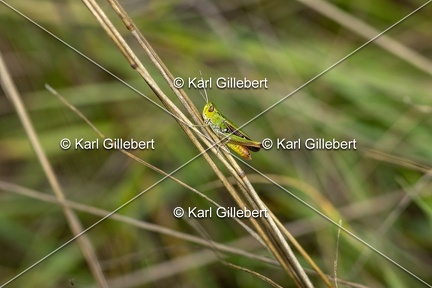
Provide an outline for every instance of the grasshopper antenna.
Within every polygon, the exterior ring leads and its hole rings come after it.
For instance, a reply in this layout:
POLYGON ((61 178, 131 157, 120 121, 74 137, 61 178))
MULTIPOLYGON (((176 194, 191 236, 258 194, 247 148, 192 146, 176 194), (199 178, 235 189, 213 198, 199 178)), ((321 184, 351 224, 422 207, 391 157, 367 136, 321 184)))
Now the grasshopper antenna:
MULTIPOLYGON (((201 95, 204 99, 207 104, 208 102, 208 96, 206 90, 205 85, 203 85, 204 92, 205 96, 203 94, 200 89, 200 91, 199 91, 201 95)), ((203 84, 204 82, 203 76, 201 71, 201 69, 199 72, 201 76, 201 80, 203 80, 203 84)))

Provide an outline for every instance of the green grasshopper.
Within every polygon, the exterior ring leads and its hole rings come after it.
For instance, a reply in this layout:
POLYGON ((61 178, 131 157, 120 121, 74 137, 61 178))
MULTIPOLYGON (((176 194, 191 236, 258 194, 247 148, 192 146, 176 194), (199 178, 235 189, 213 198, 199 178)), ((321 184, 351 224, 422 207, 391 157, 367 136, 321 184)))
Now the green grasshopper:
POLYGON ((254 141, 245 133, 242 131, 234 124, 224 116, 222 114, 216 107, 213 103, 208 101, 208 96, 206 91, 204 87, 205 98, 201 93, 207 104, 204 107, 202 115, 203 115, 204 124, 208 125, 219 138, 224 139, 224 143, 235 152, 245 159, 250 160, 252 159, 249 150, 255 152, 259 151, 262 146, 260 142, 254 141))
POLYGON ((249 136, 241 130, 224 116, 222 114, 216 107, 212 102, 208 102, 204 107, 203 112, 203 117, 205 124, 210 126, 214 133, 220 138, 225 139, 226 143, 225 144, 235 152, 245 159, 250 160, 252 159, 249 150, 255 152, 259 151, 261 147, 261 143, 256 141, 251 140, 249 136))

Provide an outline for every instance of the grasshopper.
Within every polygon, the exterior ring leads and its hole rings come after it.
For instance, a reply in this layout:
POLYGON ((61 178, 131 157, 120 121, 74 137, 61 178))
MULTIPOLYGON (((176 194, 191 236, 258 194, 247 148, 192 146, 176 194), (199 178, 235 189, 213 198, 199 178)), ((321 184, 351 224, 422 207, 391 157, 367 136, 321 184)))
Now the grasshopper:
POLYGON ((212 102, 208 102, 204 107, 203 112, 203 117, 205 124, 210 126, 214 133, 220 138, 226 138, 226 142, 225 144, 235 152, 245 159, 250 160, 252 159, 249 150, 255 152, 259 151, 261 147, 261 143, 256 141, 251 140, 249 136, 241 130, 224 116, 222 114, 216 107, 212 102))
POLYGON ((254 141, 245 133, 223 115, 216 107, 213 103, 208 101, 208 96, 206 91, 204 87, 205 97, 201 94, 206 102, 206 104, 204 107, 202 115, 205 124, 209 126, 217 136, 225 141, 224 143, 235 152, 245 159, 250 160, 252 159, 249 150, 255 152, 259 151, 262 146, 260 142, 254 141))

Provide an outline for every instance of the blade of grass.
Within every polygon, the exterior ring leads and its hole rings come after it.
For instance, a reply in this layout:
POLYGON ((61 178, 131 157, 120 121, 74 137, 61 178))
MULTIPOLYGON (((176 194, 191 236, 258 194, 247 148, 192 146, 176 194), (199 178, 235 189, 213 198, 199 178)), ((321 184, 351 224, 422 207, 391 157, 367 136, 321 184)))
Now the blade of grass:
MULTIPOLYGON (((22 100, 4 62, 2 54, 0 52, 0 81, 4 91, 7 96, 12 103, 25 130, 32 147, 54 193, 60 203, 64 203, 65 197, 60 184, 50 163, 40 143, 39 139, 26 110, 22 100)), ((96 281, 100 287, 108 287, 105 277, 100 266, 99 261, 91 243, 87 236, 82 234, 83 228, 79 219, 73 211, 67 207, 63 205, 63 212, 68 223, 70 230, 75 237, 79 236, 77 242, 96 281)), ((13 278, 19 277, 23 272, 22 272, 17 275, 13 278)))
MULTIPOLYGON (((214 247, 221 252, 230 254, 243 256, 260 261, 267 264, 279 266, 278 262, 271 258, 246 251, 235 247, 248 247, 253 248, 257 246, 251 245, 251 238, 244 238, 235 241, 229 245, 219 243, 212 241, 211 243, 207 240, 185 233, 143 221, 119 214, 114 214, 109 218, 118 221, 149 231, 162 234, 180 239, 206 247, 214 247)), ((52 203, 64 206, 79 211, 102 217, 104 217, 111 212, 109 211, 66 199, 62 202, 53 196, 21 186, 0 180, 0 190, 9 191, 17 194, 39 200, 48 203, 52 203)))
MULTIPOLYGON (((328 2, 320 0, 296 0, 305 5, 323 15, 324 15, 367 40, 371 39, 380 34, 380 31, 374 28, 368 24, 345 12, 328 2)), ((417 68, 431 75, 432 75, 432 62, 427 58, 399 42, 387 35, 382 35, 374 41, 374 43, 390 53, 396 56, 417 68)), ((431 0, 429 0, 420 6, 416 11, 424 8, 424 7, 432 2, 431 0)))
MULTIPOLYGON (((286 241, 272 216, 257 223, 253 218, 252 222, 260 235, 267 244, 269 248, 282 265, 287 273, 292 277, 295 282, 306 287, 312 287, 310 281, 286 241)), ((148 42, 140 32, 126 12, 116 0, 110 0, 108 1, 124 23, 126 27, 134 35, 136 39, 161 73, 174 92, 186 108, 194 118, 199 118, 197 110, 189 99, 186 94, 173 87, 172 82, 172 76, 166 67, 148 42)), ((269 210, 261 200, 242 170, 230 155, 226 155, 231 165, 225 165, 231 172, 234 177, 238 178, 238 184, 244 198, 252 209, 269 210)), ((240 207, 247 207, 240 198, 240 194, 234 190, 224 176, 220 180, 226 181, 226 186, 228 190, 240 207)), ((91 9, 97 10, 98 16, 103 13, 94 1, 83 1, 91 3, 91 9)), ((216 141, 221 141, 210 131, 207 126, 208 131, 216 141)), ((138 68, 141 64, 135 65, 131 62, 133 68, 138 68)), ((135 57, 128 56, 127 59, 135 59, 135 57)), ((215 164, 208 162, 212 166, 215 164)), ((103 21, 109 21, 107 18, 103 21)), ((122 48, 121 51, 127 50, 122 48)), ((125 43, 114 41, 117 43, 125 43)), ((146 80, 147 83, 152 82, 146 80)))

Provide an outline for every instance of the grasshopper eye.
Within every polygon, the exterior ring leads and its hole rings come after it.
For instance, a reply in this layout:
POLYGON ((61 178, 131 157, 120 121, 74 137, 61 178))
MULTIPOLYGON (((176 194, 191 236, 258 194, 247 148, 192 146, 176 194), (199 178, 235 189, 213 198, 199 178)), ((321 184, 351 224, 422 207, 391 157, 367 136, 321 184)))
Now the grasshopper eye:
POLYGON ((214 106, 210 106, 208 111, 211 112, 215 111, 214 110, 214 106))

